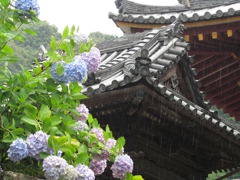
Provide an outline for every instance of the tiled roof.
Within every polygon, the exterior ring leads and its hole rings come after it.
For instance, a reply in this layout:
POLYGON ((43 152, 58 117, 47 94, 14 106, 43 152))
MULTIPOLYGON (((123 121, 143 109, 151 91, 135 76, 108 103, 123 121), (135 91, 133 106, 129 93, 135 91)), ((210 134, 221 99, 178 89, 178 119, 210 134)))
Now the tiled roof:
POLYGON ((234 122, 231 122, 219 116, 216 112, 212 112, 208 103, 204 102, 204 93, 197 90, 200 85, 201 87, 201 82, 196 81, 194 77, 197 73, 196 69, 191 69, 190 64, 193 60, 192 57, 188 56, 188 50, 190 49, 190 45, 184 41, 181 36, 184 26, 177 21, 175 23, 168 26, 135 35, 129 35, 125 42, 127 43, 118 43, 123 41, 124 37, 113 41, 117 44, 113 47, 102 42, 103 48, 101 48, 100 43, 98 46, 102 52, 102 57, 101 55, 102 62, 97 72, 89 75, 88 80, 83 87, 83 93, 87 95, 97 94, 109 91, 129 85, 144 79, 159 93, 170 101, 175 103, 182 107, 185 110, 197 117, 202 121, 204 121, 216 126, 226 132, 231 134, 238 139, 240 138, 240 126, 234 122), (162 77, 171 72, 172 68, 180 63, 187 69, 185 69, 189 77, 190 84, 193 89, 196 100, 194 102, 188 99, 179 93, 164 85, 162 77))
POLYGON ((121 3, 117 0, 116 4, 122 4, 117 6, 119 9, 119 14, 109 13, 109 18, 118 21, 138 23, 158 23, 162 24, 174 22, 181 12, 183 13, 182 20, 184 22, 203 20, 213 19, 225 17, 230 17, 234 15, 240 15, 240 0, 220 0, 212 1, 210 0, 206 1, 194 0, 190 1, 191 7, 187 7, 183 5, 173 6, 160 6, 140 5, 136 3, 126 0, 122 0, 121 3))

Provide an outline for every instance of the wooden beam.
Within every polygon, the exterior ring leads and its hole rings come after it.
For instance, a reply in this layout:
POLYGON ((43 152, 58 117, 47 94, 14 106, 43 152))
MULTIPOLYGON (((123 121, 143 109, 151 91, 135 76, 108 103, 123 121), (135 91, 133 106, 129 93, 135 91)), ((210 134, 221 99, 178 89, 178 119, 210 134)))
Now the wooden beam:
MULTIPOLYGON (((209 61, 205 61, 200 64, 192 66, 192 67, 197 68, 198 73, 199 72, 204 71, 208 68, 210 68, 214 66, 215 65, 219 65, 217 64, 221 65, 219 64, 223 65, 231 63, 231 60, 227 60, 231 57, 232 57, 231 52, 227 52, 229 53, 224 53, 224 56, 220 55, 222 56, 216 55, 214 59, 210 61, 208 60, 209 61)), ((234 60, 232 59, 232 61, 236 61, 234 60)))
POLYGON ((240 70, 238 62, 234 62, 230 64, 225 66, 219 67, 214 66, 209 68, 204 71, 199 72, 197 76, 196 77, 197 80, 200 80, 203 86, 206 86, 206 84, 213 82, 219 79, 221 80, 224 77, 229 76, 229 78, 233 78, 232 77, 228 75, 230 74, 229 72, 239 71, 240 73, 240 70))
POLYGON ((224 92, 220 91, 219 90, 217 94, 217 91, 212 93, 211 95, 212 95, 211 99, 211 103, 215 104, 218 103, 223 103, 227 101, 229 100, 227 99, 234 97, 232 96, 240 95, 240 88, 235 86, 231 87, 224 89, 224 92))

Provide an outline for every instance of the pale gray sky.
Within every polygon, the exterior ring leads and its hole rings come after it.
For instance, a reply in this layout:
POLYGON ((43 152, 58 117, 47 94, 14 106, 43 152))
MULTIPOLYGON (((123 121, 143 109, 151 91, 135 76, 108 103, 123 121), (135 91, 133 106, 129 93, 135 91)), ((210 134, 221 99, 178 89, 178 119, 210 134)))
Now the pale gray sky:
MULTIPOLYGON (((118 28, 112 20, 108 18, 108 13, 113 12, 117 13, 117 10, 115 6, 114 0, 39 0, 40 8, 40 20, 47 20, 51 24, 55 24, 61 33, 65 26, 72 26, 73 24, 80 27, 80 32, 87 34, 91 32, 98 31, 109 34, 118 35, 122 35, 122 31, 118 28)), ((177 0, 132 0, 141 4, 158 5, 174 5, 178 4, 177 0)))

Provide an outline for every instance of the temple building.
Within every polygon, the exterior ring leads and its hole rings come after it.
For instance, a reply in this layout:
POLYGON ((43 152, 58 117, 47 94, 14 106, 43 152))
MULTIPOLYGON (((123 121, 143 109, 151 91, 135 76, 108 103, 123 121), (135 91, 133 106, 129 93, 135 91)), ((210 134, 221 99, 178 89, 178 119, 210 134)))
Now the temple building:
MULTIPOLYGON (((240 171, 240 126, 237 122, 240 118, 240 68, 239 63, 240 49, 240 0, 179 0, 180 5, 172 6, 153 6, 140 4, 127 0, 115 0, 116 5, 120 14, 109 13, 109 16, 124 33, 122 37, 97 44, 101 52, 101 64, 97 72, 88 75, 88 80, 84 83, 83 91, 89 98, 83 101, 90 111, 98 120, 103 128, 108 124, 116 137, 122 136, 126 138, 125 152, 129 154, 134 160, 134 174, 140 174, 147 180, 205 180, 210 173, 219 171, 228 173, 222 179, 240 171), (236 121, 230 121, 211 109, 211 105, 215 105, 220 109, 236 118, 236 121)), ((107 172, 96 179, 111 179, 107 172)))

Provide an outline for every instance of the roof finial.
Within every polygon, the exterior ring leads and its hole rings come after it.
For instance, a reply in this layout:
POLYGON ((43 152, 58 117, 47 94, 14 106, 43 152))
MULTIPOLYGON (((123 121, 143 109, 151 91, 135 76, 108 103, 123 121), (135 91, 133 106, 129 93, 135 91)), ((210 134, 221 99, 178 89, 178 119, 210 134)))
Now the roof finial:
POLYGON ((189 0, 178 0, 179 3, 184 5, 188 7, 190 7, 190 5, 189 0))

